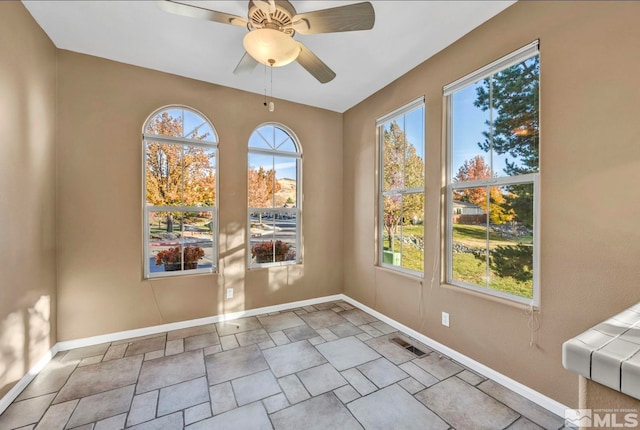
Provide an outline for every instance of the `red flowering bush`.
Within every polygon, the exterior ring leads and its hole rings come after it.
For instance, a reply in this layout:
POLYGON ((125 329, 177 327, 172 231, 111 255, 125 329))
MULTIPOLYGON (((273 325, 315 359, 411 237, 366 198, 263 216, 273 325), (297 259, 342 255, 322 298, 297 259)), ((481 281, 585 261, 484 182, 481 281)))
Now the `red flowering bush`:
MULTIPOLYGON (((258 263, 262 263, 276 261, 285 261, 287 256, 290 255, 290 245, 277 239, 276 241, 260 242, 252 246, 251 251, 253 257, 255 257, 258 263)), ((295 259, 295 251, 293 254, 295 259)))
POLYGON ((180 246, 161 251, 156 255, 155 260, 156 265, 178 263, 182 263, 182 258, 184 255, 184 263, 193 263, 204 257, 205 254, 203 249, 198 246, 184 246, 182 254, 180 251, 180 246))

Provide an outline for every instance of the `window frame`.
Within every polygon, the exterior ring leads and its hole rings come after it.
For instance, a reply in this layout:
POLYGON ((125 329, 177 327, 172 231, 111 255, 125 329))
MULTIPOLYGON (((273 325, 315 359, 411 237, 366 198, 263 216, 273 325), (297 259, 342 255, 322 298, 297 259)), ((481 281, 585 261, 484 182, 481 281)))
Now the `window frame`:
POLYGON ((218 221, 219 191, 219 144, 218 133, 209 118, 199 111, 191 107, 183 105, 167 105, 153 111, 143 123, 142 136, 142 163, 143 247, 143 279, 150 279, 185 276, 200 274, 216 273, 218 269, 219 241, 218 221), (180 146, 184 152, 185 146, 202 147, 215 152, 215 201, 213 207, 182 205, 171 206, 161 205, 147 205, 147 184, 146 175, 148 143, 155 142, 180 146), (212 267, 171 271, 151 272, 151 259, 149 214, 153 212, 207 212, 211 214, 212 221, 211 230, 212 257, 212 267), (206 141, 181 137, 176 137, 146 133, 147 127, 152 119, 166 111, 175 109, 189 112, 196 115, 212 129, 212 141, 206 141))
MULTIPOLYGON (((422 272, 383 262, 384 250, 384 201, 385 197, 394 196, 400 196, 401 198, 407 195, 423 194, 423 200, 422 214, 423 224, 423 245, 425 236, 424 228, 426 201, 426 108, 425 97, 422 96, 379 118, 376 122, 377 146, 378 163, 377 164, 378 173, 377 184, 377 205, 376 266, 391 270, 420 279, 424 278, 424 270, 425 260, 423 248, 422 272), (397 189, 384 191, 384 133, 383 129, 386 124, 398 118, 403 117, 421 107, 424 112, 424 116, 422 120, 422 147, 424 156, 423 163, 423 188, 416 187, 397 189)), ((406 168, 405 164, 402 168, 406 168)))
MULTIPOLYGON (((478 180, 454 182, 453 151, 453 97, 454 93, 526 60, 540 55, 538 39, 529 44, 443 87, 443 94, 446 105, 445 113, 446 127, 446 176, 444 222, 445 236, 444 280, 445 284, 470 290, 532 307, 539 308, 540 302, 540 164, 537 172, 510 176, 501 176, 478 180), (533 238, 532 297, 529 298, 492 289, 487 286, 482 286, 453 279, 453 217, 454 213, 453 202, 453 195, 455 190, 472 188, 493 187, 498 187, 521 184, 531 184, 533 188, 533 238)), ((538 102, 538 117, 540 113, 540 106, 538 102)))
MULTIPOLYGON (((266 122, 257 126, 252 132, 247 143, 247 175, 249 170, 249 158, 251 154, 263 155, 274 157, 296 159, 296 203, 294 208, 255 208, 249 206, 249 201, 248 190, 249 184, 247 180, 247 255, 247 266, 249 270, 302 264, 302 205, 303 201, 302 184, 302 164, 303 156, 302 147, 299 140, 294 132, 290 128, 283 124, 278 122, 266 122), (294 260, 276 261, 265 263, 252 262, 251 243, 252 236, 251 229, 251 214, 258 212, 268 213, 277 211, 280 213, 294 214, 296 220, 295 235, 296 258, 294 260), (296 152, 286 151, 275 149, 259 148, 250 146, 251 138, 260 128, 271 126, 279 129, 287 135, 294 145, 296 152)), ((275 236, 272 241, 278 240, 275 236)))

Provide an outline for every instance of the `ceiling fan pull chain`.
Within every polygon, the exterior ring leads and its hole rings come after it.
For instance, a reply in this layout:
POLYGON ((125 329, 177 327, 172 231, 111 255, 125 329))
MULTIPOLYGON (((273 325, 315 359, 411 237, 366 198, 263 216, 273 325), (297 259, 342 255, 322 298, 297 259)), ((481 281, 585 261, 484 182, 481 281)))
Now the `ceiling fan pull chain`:
POLYGON ((263 104, 266 108, 267 106, 267 67, 268 66, 264 65, 264 102, 263 104))
POLYGON ((273 64, 274 63, 270 62, 271 66, 270 67, 270 100, 268 106, 268 111, 270 112, 274 112, 275 108, 275 104, 273 101, 273 64))

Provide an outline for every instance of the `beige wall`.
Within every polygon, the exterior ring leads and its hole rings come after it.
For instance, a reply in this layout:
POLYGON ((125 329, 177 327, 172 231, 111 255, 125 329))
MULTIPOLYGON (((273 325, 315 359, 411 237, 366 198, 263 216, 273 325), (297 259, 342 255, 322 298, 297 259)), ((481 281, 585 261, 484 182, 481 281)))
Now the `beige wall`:
POLYGON ((56 96, 56 50, 18 2, 0 2, 0 56, 11 61, 0 61, 0 125, 3 153, 0 159, 0 233, 5 240, 0 256, 0 397, 55 342, 333 294, 344 291, 352 297, 565 404, 578 406, 578 378, 561 367, 561 342, 640 300, 638 287, 640 246, 640 208, 636 192, 640 168, 640 146, 637 142, 639 94, 637 85, 640 3, 520 2, 343 115, 280 101, 274 113, 265 112, 261 96, 65 51, 58 51, 56 96), (442 86, 537 38, 541 39, 542 301, 537 346, 529 347, 528 318, 522 309, 440 285, 438 259, 441 243, 439 217, 442 180, 442 86), (141 126, 151 111, 168 104, 185 104, 210 117, 220 137, 220 273, 150 281, 142 280, 141 126), (424 287, 417 280, 374 268, 375 230, 375 119, 422 94, 427 98, 427 157, 426 266, 424 287), (281 121, 299 136, 304 152, 303 266, 248 271, 246 267, 246 141, 254 128, 265 121, 281 121), (439 323, 441 310, 451 313, 451 328, 445 329, 439 323), (235 299, 222 300, 227 286, 235 288, 235 299))
POLYGON ((578 377, 561 366, 561 343, 640 300, 640 264, 640 202, 638 191, 640 176, 640 145, 638 141, 640 105, 639 77, 640 2, 519 2, 344 114, 344 170, 345 264, 344 293, 490 367, 570 407, 578 405, 578 377), (525 310, 456 289, 441 286, 438 256, 442 240, 439 218, 443 171, 442 86, 538 38, 541 45, 541 314, 536 346, 529 347, 530 337, 525 310), (422 288, 417 281, 374 267, 375 232, 375 119, 421 95, 426 95, 426 153, 427 175, 425 283, 422 288), (439 323, 442 310, 450 313, 451 327, 446 329, 439 323))
POLYGON ((55 47, 19 2, 0 2, 0 146, 2 153, 0 160, 0 236, 2 243, 0 250, 0 398, 34 365, 55 342, 55 279, 56 275, 55 212, 55 80, 56 54, 55 47))
POLYGON ((191 319, 339 293, 342 285, 342 114, 278 100, 274 114, 265 110, 262 96, 66 51, 58 51, 58 203, 57 218, 59 253, 58 297, 59 301, 58 338, 67 340, 191 319), (142 158, 141 129, 146 118, 155 110, 168 104, 182 104, 197 109, 211 120, 219 135, 220 274, 142 280, 142 158), (246 263, 247 141, 253 130, 266 121, 282 122, 298 136, 303 150, 303 265, 247 271, 246 263), (235 289, 235 299, 223 300, 223 292, 228 286, 235 289))
MULTIPOLYGON (((614 410, 634 412, 640 414, 640 400, 611 389, 589 379, 579 376, 579 409, 588 409, 603 410, 603 412, 614 410)), ((618 422, 624 422, 624 413, 620 413, 618 417, 618 422)), ((640 418, 640 415, 636 418, 640 418)))

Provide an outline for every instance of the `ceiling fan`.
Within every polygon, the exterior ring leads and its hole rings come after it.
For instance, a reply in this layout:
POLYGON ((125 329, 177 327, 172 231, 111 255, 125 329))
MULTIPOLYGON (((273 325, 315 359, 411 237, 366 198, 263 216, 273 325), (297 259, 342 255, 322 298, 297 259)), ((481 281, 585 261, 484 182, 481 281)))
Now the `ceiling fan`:
POLYGON ((274 67, 284 66, 295 60, 321 83, 326 83, 335 78, 336 73, 303 44, 293 38, 295 33, 305 34, 315 34, 372 29, 375 21, 374 9, 370 2, 364 2, 304 13, 298 14, 292 4, 285 0, 249 0, 247 19, 235 15, 190 5, 172 0, 161 0, 156 3, 166 12, 236 26, 245 27, 250 31, 244 36, 243 44, 246 52, 235 69, 233 74, 244 74, 252 72, 258 63, 274 67))

